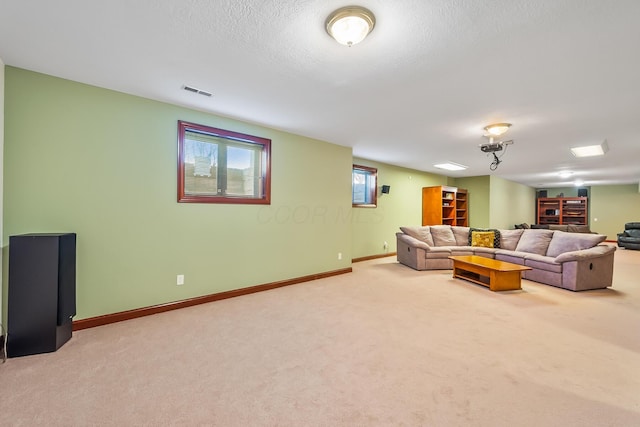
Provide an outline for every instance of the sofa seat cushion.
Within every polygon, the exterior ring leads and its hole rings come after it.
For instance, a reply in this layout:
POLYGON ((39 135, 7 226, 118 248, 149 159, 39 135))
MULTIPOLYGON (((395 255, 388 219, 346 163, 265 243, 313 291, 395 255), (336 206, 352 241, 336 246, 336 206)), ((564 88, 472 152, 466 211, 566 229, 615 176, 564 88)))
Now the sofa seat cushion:
POLYGON ((435 246, 458 246, 453 232, 451 226, 447 225, 440 225, 438 226, 430 226, 431 235, 432 235, 435 246))
POLYGON ((452 256, 463 256, 472 255, 474 254, 474 250, 475 248, 468 246, 457 246, 455 247, 450 247, 452 256))
POLYGON ((524 265, 525 260, 525 256, 529 254, 525 252, 510 251, 501 249, 497 249, 495 253, 495 259, 497 260, 509 262, 515 264, 524 265))
POLYGON ((533 253, 540 255, 546 255, 548 247, 553 236, 556 231, 540 229, 527 229, 529 230, 524 230, 514 251, 533 253))
POLYGON ((525 265, 534 268, 534 269, 548 271, 556 273, 562 273, 562 264, 555 262, 555 258, 551 257, 543 256, 535 254, 530 254, 525 257, 525 265))
POLYGON ((426 252, 426 258, 429 259, 436 259, 447 258, 452 255, 451 254, 451 248, 449 247, 430 247, 426 252))
POLYGON ((400 229, 402 232, 414 238, 422 241, 430 246, 435 246, 433 239, 431 235, 429 226, 424 226, 420 227, 416 226, 408 226, 410 227, 401 226, 400 229))
POLYGON ((473 251, 474 254, 491 258, 494 258, 495 254, 498 249, 493 248, 477 247, 472 247, 473 251))
POLYGON ((624 243, 640 243, 640 237, 633 237, 621 235, 618 237, 618 241, 624 243))
POLYGON ((619 241, 618 244, 619 246, 625 248, 625 249, 640 250, 640 240, 636 239, 633 241, 625 241, 627 242, 619 241))

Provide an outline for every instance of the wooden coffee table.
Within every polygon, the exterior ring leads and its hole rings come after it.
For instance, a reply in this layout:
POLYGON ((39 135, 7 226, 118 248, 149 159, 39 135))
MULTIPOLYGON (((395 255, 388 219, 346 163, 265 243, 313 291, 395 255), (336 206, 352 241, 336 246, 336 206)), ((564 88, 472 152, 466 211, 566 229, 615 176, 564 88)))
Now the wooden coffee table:
POLYGON ((521 272, 533 269, 530 267, 524 266, 474 255, 469 256, 451 256, 448 258, 453 260, 453 277, 462 279, 488 287, 492 291, 516 290, 521 289, 521 272))

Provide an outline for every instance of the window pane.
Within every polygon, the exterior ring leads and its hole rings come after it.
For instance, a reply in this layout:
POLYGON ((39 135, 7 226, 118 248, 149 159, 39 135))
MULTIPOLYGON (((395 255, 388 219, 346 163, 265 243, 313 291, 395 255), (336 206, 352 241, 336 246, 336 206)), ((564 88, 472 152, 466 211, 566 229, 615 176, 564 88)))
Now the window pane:
POLYGON ((186 194, 217 194, 218 190, 217 183, 217 168, 218 146, 214 141, 214 138, 205 139, 193 133, 187 132, 185 136, 185 166, 184 170, 185 190, 186 194))
POLYGON ((270 151, 271 141, 267 139, 220 129, 179 121, 178 143, 179 147, 178 180, 178 202, 270 204, 270 151))
POLYGON ((370 203, 367 199, 367 178, 365 172, 355 171, 353 173, 353 203, 361 203, 359 204, 370 203))
POLYGON ((353 165, 352 174, 352 202, 353 206, 372 207, 376 207, 377 201, 377 169, 364 166, 353 165))
POLYGON ((249 147, 244 148, 240 147, 229 146, 227 150, 227 195, 243 195, 257 197, 261 197, 262 193, 262 186, 260 182, 260 178, 262 174, 260 166, 260 151, 249 147))

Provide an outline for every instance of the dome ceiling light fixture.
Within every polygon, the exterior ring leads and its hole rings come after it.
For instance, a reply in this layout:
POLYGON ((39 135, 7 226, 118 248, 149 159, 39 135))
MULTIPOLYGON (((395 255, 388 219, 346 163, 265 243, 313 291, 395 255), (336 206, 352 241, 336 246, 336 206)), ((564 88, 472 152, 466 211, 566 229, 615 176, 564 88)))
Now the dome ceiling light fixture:
POLYGON ((499 136, 507 132, 511 126, 511 124, 509 123, 495 123, 497 124, 492 124, 485 127, 484 130, 487 132, 488 136, 499 136))
POLYGON ((347 6, 336 10, 329 15, 326 21, 325 26, 327 33, 339 43, 350 47, 360 42, 374 29, 375 23, 375 17, 371 11, 363 7, 357 6, 347 6))

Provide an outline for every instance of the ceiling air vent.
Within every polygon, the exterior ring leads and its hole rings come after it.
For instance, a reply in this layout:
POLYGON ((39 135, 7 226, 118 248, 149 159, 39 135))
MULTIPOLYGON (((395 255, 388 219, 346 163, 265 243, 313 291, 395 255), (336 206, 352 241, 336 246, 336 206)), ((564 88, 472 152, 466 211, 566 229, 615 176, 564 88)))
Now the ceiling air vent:
POLYGON ((209 97, 213 96, 212 95, 212 93, 205 91, 199 89, 194 87, 185 85, 183 88, 184 88, 184 90, 198 94, 209 97))

